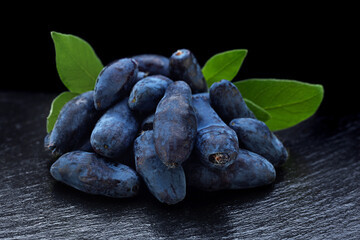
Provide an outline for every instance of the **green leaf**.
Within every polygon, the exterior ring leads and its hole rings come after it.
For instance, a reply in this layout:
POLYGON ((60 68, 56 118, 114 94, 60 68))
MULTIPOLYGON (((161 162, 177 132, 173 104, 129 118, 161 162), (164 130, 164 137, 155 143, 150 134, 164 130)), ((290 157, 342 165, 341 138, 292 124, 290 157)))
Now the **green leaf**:
POLYGON ((103 66, 101 62, 90 45, 85 41, 78 37, 72 35, 55 32, 51 32, 51 35, 54 42, 56 55, 56 64, 58 73, 64 85, 72 92, 77 93, 81 93, 95 89, 94 88, 97 77, 103 66))
POLYGON ((293 80, 267 79, 250 79, 239 81, 234 83, 238 88, 244 98, 250 100, 268 112, 272 116, 266 123, 272 131, 284 129, 291 127, 305 120, 311 116, 316 112, 322 101, 324 92, 322 85, 316 84, 311 84, 293 80))
POLYGON ((224 79, 231 81, 237 74, 243 62, 243 61, 247 54, 247 49, 237 49, 233 50, 227 51, 217 54, 212 57, 207 61, 202 69, 203 74, 209 88, 214 82, 224 79))
POLYGON ((64 92, 60 94, 52 101, 51 108, 49 114, 47 118, 47 131, 48 133, 52 130, 60 112, 63 106, 69 101, 78 95, 80 94, 76 93, 68 92, 64 92))
POLYGON ((264 122, 268 121, 271 117, 270 113, 268 112, 264 109, 250 100, 245 98, 244 100, 249 109, 254 113, 257 119, 264 122))

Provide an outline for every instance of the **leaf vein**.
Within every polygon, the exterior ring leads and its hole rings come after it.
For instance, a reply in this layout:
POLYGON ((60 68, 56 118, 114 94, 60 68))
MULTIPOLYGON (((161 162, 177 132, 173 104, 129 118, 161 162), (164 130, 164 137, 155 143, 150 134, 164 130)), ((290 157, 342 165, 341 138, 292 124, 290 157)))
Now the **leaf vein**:
POLYGON ((211 80, 215 77, 213 76, 216 76, 230 65, 231 65, 235 62, 242 58, 242 56, 239 56, 233 59, 233 60, 226 63, 227 64, 222 65, 222 67, 218 68, 217 71, 213 73, 213 74, 209 76, 209 80, 211 80))
POLYGON ((289 106, 296 105, 298 104, 307 102, 313 99, 314 98, 315 98, 319 95, 321 95, 321 93, 317 93, 319 94, 316 94, 310 97, 311 98, 303 99, 303 100, 290 103, 275 105, 274 106, 262 107, 266 110, 271 110, 279 108, 283 108, 289 106))
POLYGON ((85 67, 80 64, 74 59, 76 59, 72 54, 70 55, 73 60, 73 63, 74 61, 76 65, 84 72, 86 73, 84 74, 87 74, 89 78, 93 81, 94 80, 94 76, 89 72, 87 71, 85 67))

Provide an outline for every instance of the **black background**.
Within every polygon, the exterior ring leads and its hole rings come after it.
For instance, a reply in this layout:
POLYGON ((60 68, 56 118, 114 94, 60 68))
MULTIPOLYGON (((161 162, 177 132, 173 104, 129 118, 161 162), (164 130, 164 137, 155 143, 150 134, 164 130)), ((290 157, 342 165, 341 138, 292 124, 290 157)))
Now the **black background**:
POLYGON ((357 100, 357 83, 355 43, 355 17, 350 6, 285 6, 274 8, 262 5, 254 9, 243 8, 237 4, 224 7, 213 6, 213 10, 208 10, 203 6, 183 6, 174 4, 173 6, 159 6, 155 8, 124 6, 120 7, 99 5, 97 11, 87 11, 81 8, 75 10, 73 6, 65 5, 64 11, 55 12, 51 8, 40 13, 29 12, 25 15, 20 14, 22 21, 16 21, 16 17, 4 19, 3 38, 3 52, 2 56, 6 63, 3 69, 3 79, 0 86, 1 90, 19 91, 61 92, 66 90, 57 74, 54 46, 49 32, 54 31, 76 35, 89 42, 104 65, 119 58, 144 53, 154 53, 169 56, 179 48, 189 48, 194 54, 202 66, 213 54, 232 49, 248 49, 248 54, 235 80, 251 78, 274 78, 299 80, 305 82, 322 84, 325 90, 324 101, 319 111, 333 111, 339 113, 358 111, 357 100))

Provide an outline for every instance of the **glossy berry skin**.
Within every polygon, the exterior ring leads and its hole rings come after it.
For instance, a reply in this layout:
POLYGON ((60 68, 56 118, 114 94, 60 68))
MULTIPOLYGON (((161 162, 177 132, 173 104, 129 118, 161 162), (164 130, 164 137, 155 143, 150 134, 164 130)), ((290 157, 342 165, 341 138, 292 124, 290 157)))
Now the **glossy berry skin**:
POLYGON ((177 81, 170 84, 166 90, 165 94, 159 103, 156 109, 153 125, 155 145, 156 151, 161 161, 170 168, 177 167, 189 157, 192 151, 196 137, 197 127, 197 122, 196 117, 192 103, 192 96, 190 87, 183 81, 177 81))
POLYGON ((196 160, 186 162, 185 167, 184 165, 188 185, 205 191, 215 191, 233 189, 245 189, 258 187, 270 184, 274 182, 276 177, 276 171, 271 163, 261 156, 252 152, 246 150, 240 149, 235 160, 226 168, 218 169, 211 168, 196 160))
POLYGON ((264 122, 255 119, 249 118, 239 118, 231 121, 229 125, 237 134, 239 140, 239 144, 243 147, 264 157, 276 167, 284 163, 288 157, 288 153, 286 149, 280 140, 276 136, 267 126, 264 122))
POLYGON ((55 155, 61 155, 67 152, 77 149, 82 146, 85 141, 90 138, 91 132, 100 116, 101 116, 102 112, 96 110, 93 103, 93 91, 88 91, 78 96, 67 102, 61 110, 58 117, 53 129, 46 142, 47 146, 52 152, 55 155))
POLYGON ((223 120, 227 125, 232 119, 239 118, 255 118, 255 116, 251 110, 247 106, 239 90, 234 84, 229 81, 225 80, 221 80, 220 82, 216 82, 210 87, 209 92, 210 101, 213 108, 223 120))
POLYGON ((162 75, 153 75, 144 78, 135 84, 130 94, 128 102, 129 107, 134 111, 144 114, 151 113, 155 112, 157 105, 163 96, 168 85, 172 83, 172 80, 162 75))
POLYGON ((133 59, 127 58, 123 58, 109 64, 103 68, 98 77, 95 85, 94 96, 94 102, 96 110, 104 110, 108 108, 129 94, 133 86, 136 82, 138 77, 138 67, 137 62, 133 59))
POLYGON ((142 133, 134 142, 134 149, 136 170, 143 179, 149 190, 160 202, 168 204, 175 204, 183 200, 186 195, 186 180, 184 171, 181 165, 176 168, 169 168, 163 164, 161 160, 159 159, 155 150, 153 131, 149 130, 142 133))
POLYGON ((197 60, 193 54, 187 49, 181 49, 174 52, 170 58, 170 78, 175 81, 180 80, 185 81, 191 88, 193 94, 197 93, 206 92, 207 90, 207 85, 203 76, 200 65, 198 64, 197 60))
POLYGON ((140 71, 148 73, 150 75, 156 75, 161 74, 159 75, 169 76, 169 59, 166 57, 161 55, 153 54, 140 54, 142 55, 138 55, 131 57, 137 61, 139 68, 140 71))
POLYGON ((120 157, 123 153, 131 147, 138 131, 139 127, 139 123, 133 112, 129 109, 128 104, 128 98, 125 98, 116 104, 106 111, 96 124, 91 134, 90 142, 95 152, 103 156, 110 158, 116 158, 120 157))
POLYGON ((196 113, 198 125, 195 148, 195 152, 199 159, 207 166, 215 168, 223 168, 229 166, 236 158, 239 148, 238 138, 235 132, 228 126, 224 123, 210 105, 208 93, 193 94, 193 105, 196 113))
POLYGON ((140 184, 140 180, 135 171, 126 165, 120 164, 115 165, 105 160, 105 159, 94 153, 79 151, 74 151, 65 154, 62 156, 51 166, 50 171, 51 175, 57 180, 83 192, 91 194, 109 196, 107 197, 121 198, 132 197, 137 195, 140 184))

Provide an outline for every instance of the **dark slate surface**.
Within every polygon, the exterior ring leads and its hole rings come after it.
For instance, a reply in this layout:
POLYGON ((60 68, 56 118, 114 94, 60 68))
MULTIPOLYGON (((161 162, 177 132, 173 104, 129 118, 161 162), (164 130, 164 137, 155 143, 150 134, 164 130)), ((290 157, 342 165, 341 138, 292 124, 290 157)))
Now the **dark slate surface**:
POLYGON ((323 113, 317 114, 306 121, 290 129, 277 133, 289 150, 291 156, 287 163, 277 170, 277 181, 271 186, 249 190, 208 193, 190 190, 185 200, 176 206, 166 206, 158 202, 145 190, 138 197, 131 199, 114 199, 84 194, 53 180, 48 170, 53 159, 43 149, 43 139, 45 135, 45 121, 51 102, 56 94, 0 92, 0 238, 7 239, 221 239, 359 239, 360 233, 360 113, 339 116, 323 113))

